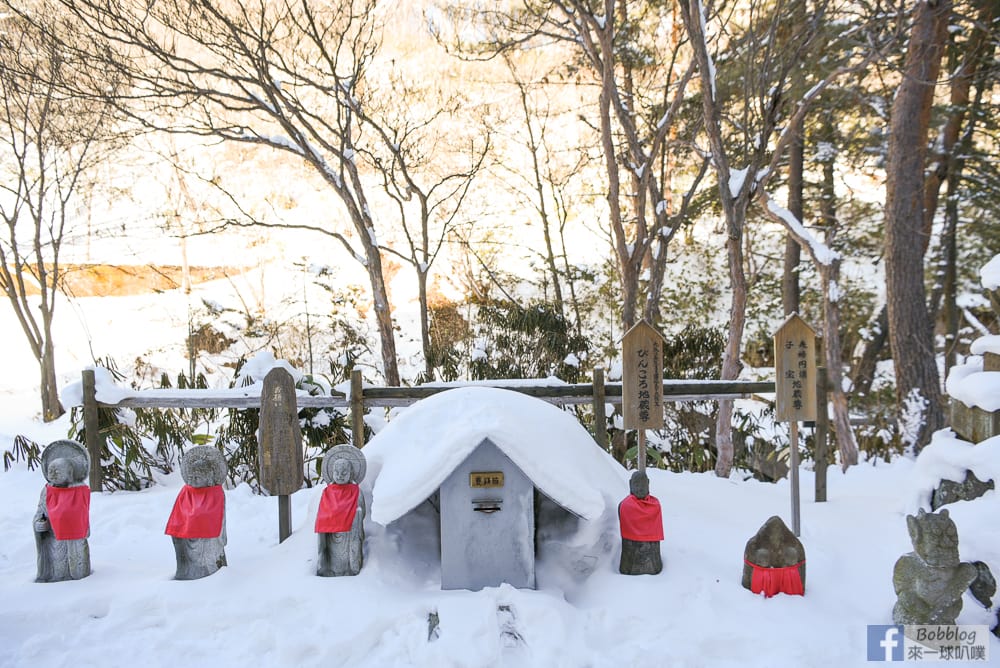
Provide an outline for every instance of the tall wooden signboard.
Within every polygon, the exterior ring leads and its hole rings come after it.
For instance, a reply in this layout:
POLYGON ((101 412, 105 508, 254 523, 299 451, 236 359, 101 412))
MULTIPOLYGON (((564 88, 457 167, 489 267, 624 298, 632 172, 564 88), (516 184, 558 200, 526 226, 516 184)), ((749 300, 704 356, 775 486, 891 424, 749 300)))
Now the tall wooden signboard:
POLYGON ((261 410, 259 424, 259 480, 261 487, 269 493, 279 497, 279 542, 285 540, 291 533, 290 495, 302 487, 303 481, 303 452, 294 382, 291 375, 284 369, 277 367, 269 371, 264 380, 261 398, 261 410))
POLYGON ((645 429, 664 427, 663 394, 663 349, 664 339, 660 333, 647 322, 643 320, 632 327, 623 338, 623 372, 622 399, 624 429, 638 429, 638 467, 640 471, 645 471, 645 429))
POLYGON ((790 452, 789 465, 792 501, 792 528, 795 535, 800 536, 798 425, 798 421, 816 421, 816 393, 817 375, 816 366, 816 333, 798 314, 792 313, 774 335, 776 411, 775 421, 790 422, 790 452))

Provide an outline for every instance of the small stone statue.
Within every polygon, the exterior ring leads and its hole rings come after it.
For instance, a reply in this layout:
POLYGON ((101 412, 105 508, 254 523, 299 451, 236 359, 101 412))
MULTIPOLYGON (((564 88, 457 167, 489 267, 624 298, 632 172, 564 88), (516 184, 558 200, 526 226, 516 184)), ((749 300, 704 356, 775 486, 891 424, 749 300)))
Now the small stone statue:
POLYGON ((225 496, 222 486, 227 473, 227 465, 221 452, 212 446, 197 446, 188 450, 182 457, 180 466, 182 477, 186 484, 179 492, 165 530, 166 534, 172 536, 177 565, 175 580, 190 580, 202 578, 212 574, 227 565, 224 548, 227 542, 225 523, 225 496))
POLYGON ((630 575, 657 574, 662 571, 662 561, 660 551, 660 543, 663 539, 663 527, 661 507, 657 498, 649 494, 649 481, 645 472, 635 471, 630 478, 630 495, 621 502, 618 509, 622 539, 622 546, 619 573, 630 575))
POLYGON ((48 484, 43 488, 33 523, 37 552, 37 582, 53 582, 82 579, 92 574, 88 541, 89 525, 90 489, 86 483, 89 473, 89 457, 82 445, 70 440, 59 440, 47 445, 41 456, 42 472, 48 484))
POLYGON ((907 516, 907 526, 914 550, 900 557, 894 566, 893 583, 897 598, 893 611, 893 623, 920 625, 954 625, 962 608, 962 595, 977 578, 977 568, 973 564, 961 562, 959 557, 957 529, 946 508, 937 513, 927 513, 921 508, 916 516, 907 516))
POLYGON ((360 491, 359 484, 366 476, 366 460, 364 454, 356 447, 344 444, 333 447, 324 456, 322 467, 323 478, 329 483, 322 495, 315 525, 318 536, 318 558, 317 575, 327 577, 334 576, 357 575, 363 566, 364 520, 367 511, 364 496, 360 491))
POLYGON ((764 593, 765 597, 771 597, 778 593, 793 595, 804 595, 806 575, 805 552, 802 543, 778 516, 771 516, 745 546, 742 586, 756 594, 764 593))

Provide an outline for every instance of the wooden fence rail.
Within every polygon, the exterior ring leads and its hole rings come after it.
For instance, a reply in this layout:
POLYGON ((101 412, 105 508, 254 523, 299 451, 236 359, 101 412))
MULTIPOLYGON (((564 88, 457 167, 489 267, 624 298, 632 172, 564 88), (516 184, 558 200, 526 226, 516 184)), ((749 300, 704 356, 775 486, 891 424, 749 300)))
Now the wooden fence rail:
MULTIPOLYGON (((96 426, 97 408, 225 408, 244 409, 261 408, 260 394, 243 394, 236 390, 149 390, 138 392, 115 403, 104 403, 97 400, 94 370, 84 370, 83 375, 83 395, 87 448, 93 462, 100 462, 101 436, 96 426)), ((456 386, 386 387, 363 387, 359 369, 352 372, 350 396, 337 392, 327 396, 296 396, 297 408, 345 408, 350 412, 354 444, 359 447, 364 443, 363 415, 369 407, 403 407, 456 386)), ((603 369, 595 369, 592 383, 557 385, 476 384, 515 391, 560 405, 592 404, 596 415, 603 415, 605 404, 620 405, 622 400, 622 383, 605 383, 603 369)), ((748 398, 775 392, 775 381, 665 380, 663 384, 663 401, 670 402, 748 398)), ((822 444, 817 433, 817 463, 824 462, 823 467, 817 466, 817 498, 820 492, 819 469, 823 469, 823 496, 825 500, 825 452, 826 438, 824 429, 822 444)), ((595 419, 595 440, 605 450, 609 444, 605 421, 595 419)), ((816 400, 823 409, 818 413, 825 417, 826 398, 825 375, 821 374, 816 400)), ((90 483, 93 491, 101 490, 100 466, 92 466, 90 483)))

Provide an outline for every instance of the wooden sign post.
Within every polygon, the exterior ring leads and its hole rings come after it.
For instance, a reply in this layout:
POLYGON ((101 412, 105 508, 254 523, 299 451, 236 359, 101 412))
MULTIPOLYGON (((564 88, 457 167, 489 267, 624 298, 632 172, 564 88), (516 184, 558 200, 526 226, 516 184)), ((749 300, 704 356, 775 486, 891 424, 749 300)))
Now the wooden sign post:
POLYGON ((644 319, 632 327, 623 337, 623 369, 622 400, 624 429, 638 429, 638 446, 637 463, 639 471, 645 472, 646 455, 645 430, 651 428, 662 428, 664 423, 663 396, 663 345, 665 341, 661 334, 644 319))
POLYGON ((800 536, 798 421, 816 421, 816 333, 797 313, 791 313, 774 335, 775 365, 776 421, 786 421, 790 423, 790 452, 789 465, 791 490, 792 530, 796 536, 800 536))
POLYGON ((303 451, 294 384, 292 377, 284 368, 276 367, 266 375, 263 385, 259 426, 259 483, 267 493, 279 496, 279 542, 283 542, 291 533, 291 516, 290 495, 301 488, 303 481, 303 451))

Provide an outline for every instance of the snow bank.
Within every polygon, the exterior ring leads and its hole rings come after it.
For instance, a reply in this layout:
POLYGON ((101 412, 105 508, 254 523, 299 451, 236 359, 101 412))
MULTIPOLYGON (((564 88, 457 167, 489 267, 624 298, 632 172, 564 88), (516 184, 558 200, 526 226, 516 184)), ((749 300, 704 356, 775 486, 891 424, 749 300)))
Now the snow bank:
POLYGON ((970 346, 970 352, 975 355, 982 355, 988 352, 993 353, 1000 354, 1000 335, 988 335, 977 338, 970 346))
POLYGON ((978 407, 987 411, 1000 410, 1000 372, 983 371, 983 359, 979 357, 970 357, 965 364, 953 367, 946 382, 946 388, 949 395, 970 407, 978 407))
POLYGON ((1000 288, 1000 255, 995 255, 988 263, 982 267, 980 271, 982 286, 988 290, 992 290, 1000 288))
POLYGON ((414 508, 431 495, 457 466, 487 437, 496 444, 534 483, 544 494, 560 505, 585 519, 596 519, 604 513, 610 499, 624 496, 628 490, 625 470, 597 446, 575 416, 541 400, 510 390, 481 387, 467 387, 445 391, 414 404, 385 426, 364 448, 369 464, 369 478, 372 482, 372 520, 386 525, 414 508))
MULTIPOLYGON (((949 428, 935 433, 930 444, 923 449, 919 455, 911 478, 911 490, 907 511, 911 515, 921 508, 930 511, 931 494, 943 480, 963 482, 967 471, 972 471, 978 479, 985 482, 991 480, 1000 485, 1000 435, 975 444, 960 439, 949 428)), ((1000 495, 993 489, 974 501, 960 501, 948 504, 938 510, 947 509, 958 530, 960 554, 962 561, 981 561, 987 564, 995 577, 1000 575, 1000 543, 997 539, 996 518, 1000 512, 1000 495)), ((980 611, 982 607, 967 595, 964 608, 980 611)))
POLYGON ((935 432, 930 443, 919 454, 913 476, 913 494, 907 511, 912 513, 921 508, 930 510, 931 494, 943 479, 961 483, 965 478, 966 471, 971 470, 982 482, 991 479, 1000 482, 1000 435, 975 444, 959 438, 950 428, 935 432))

